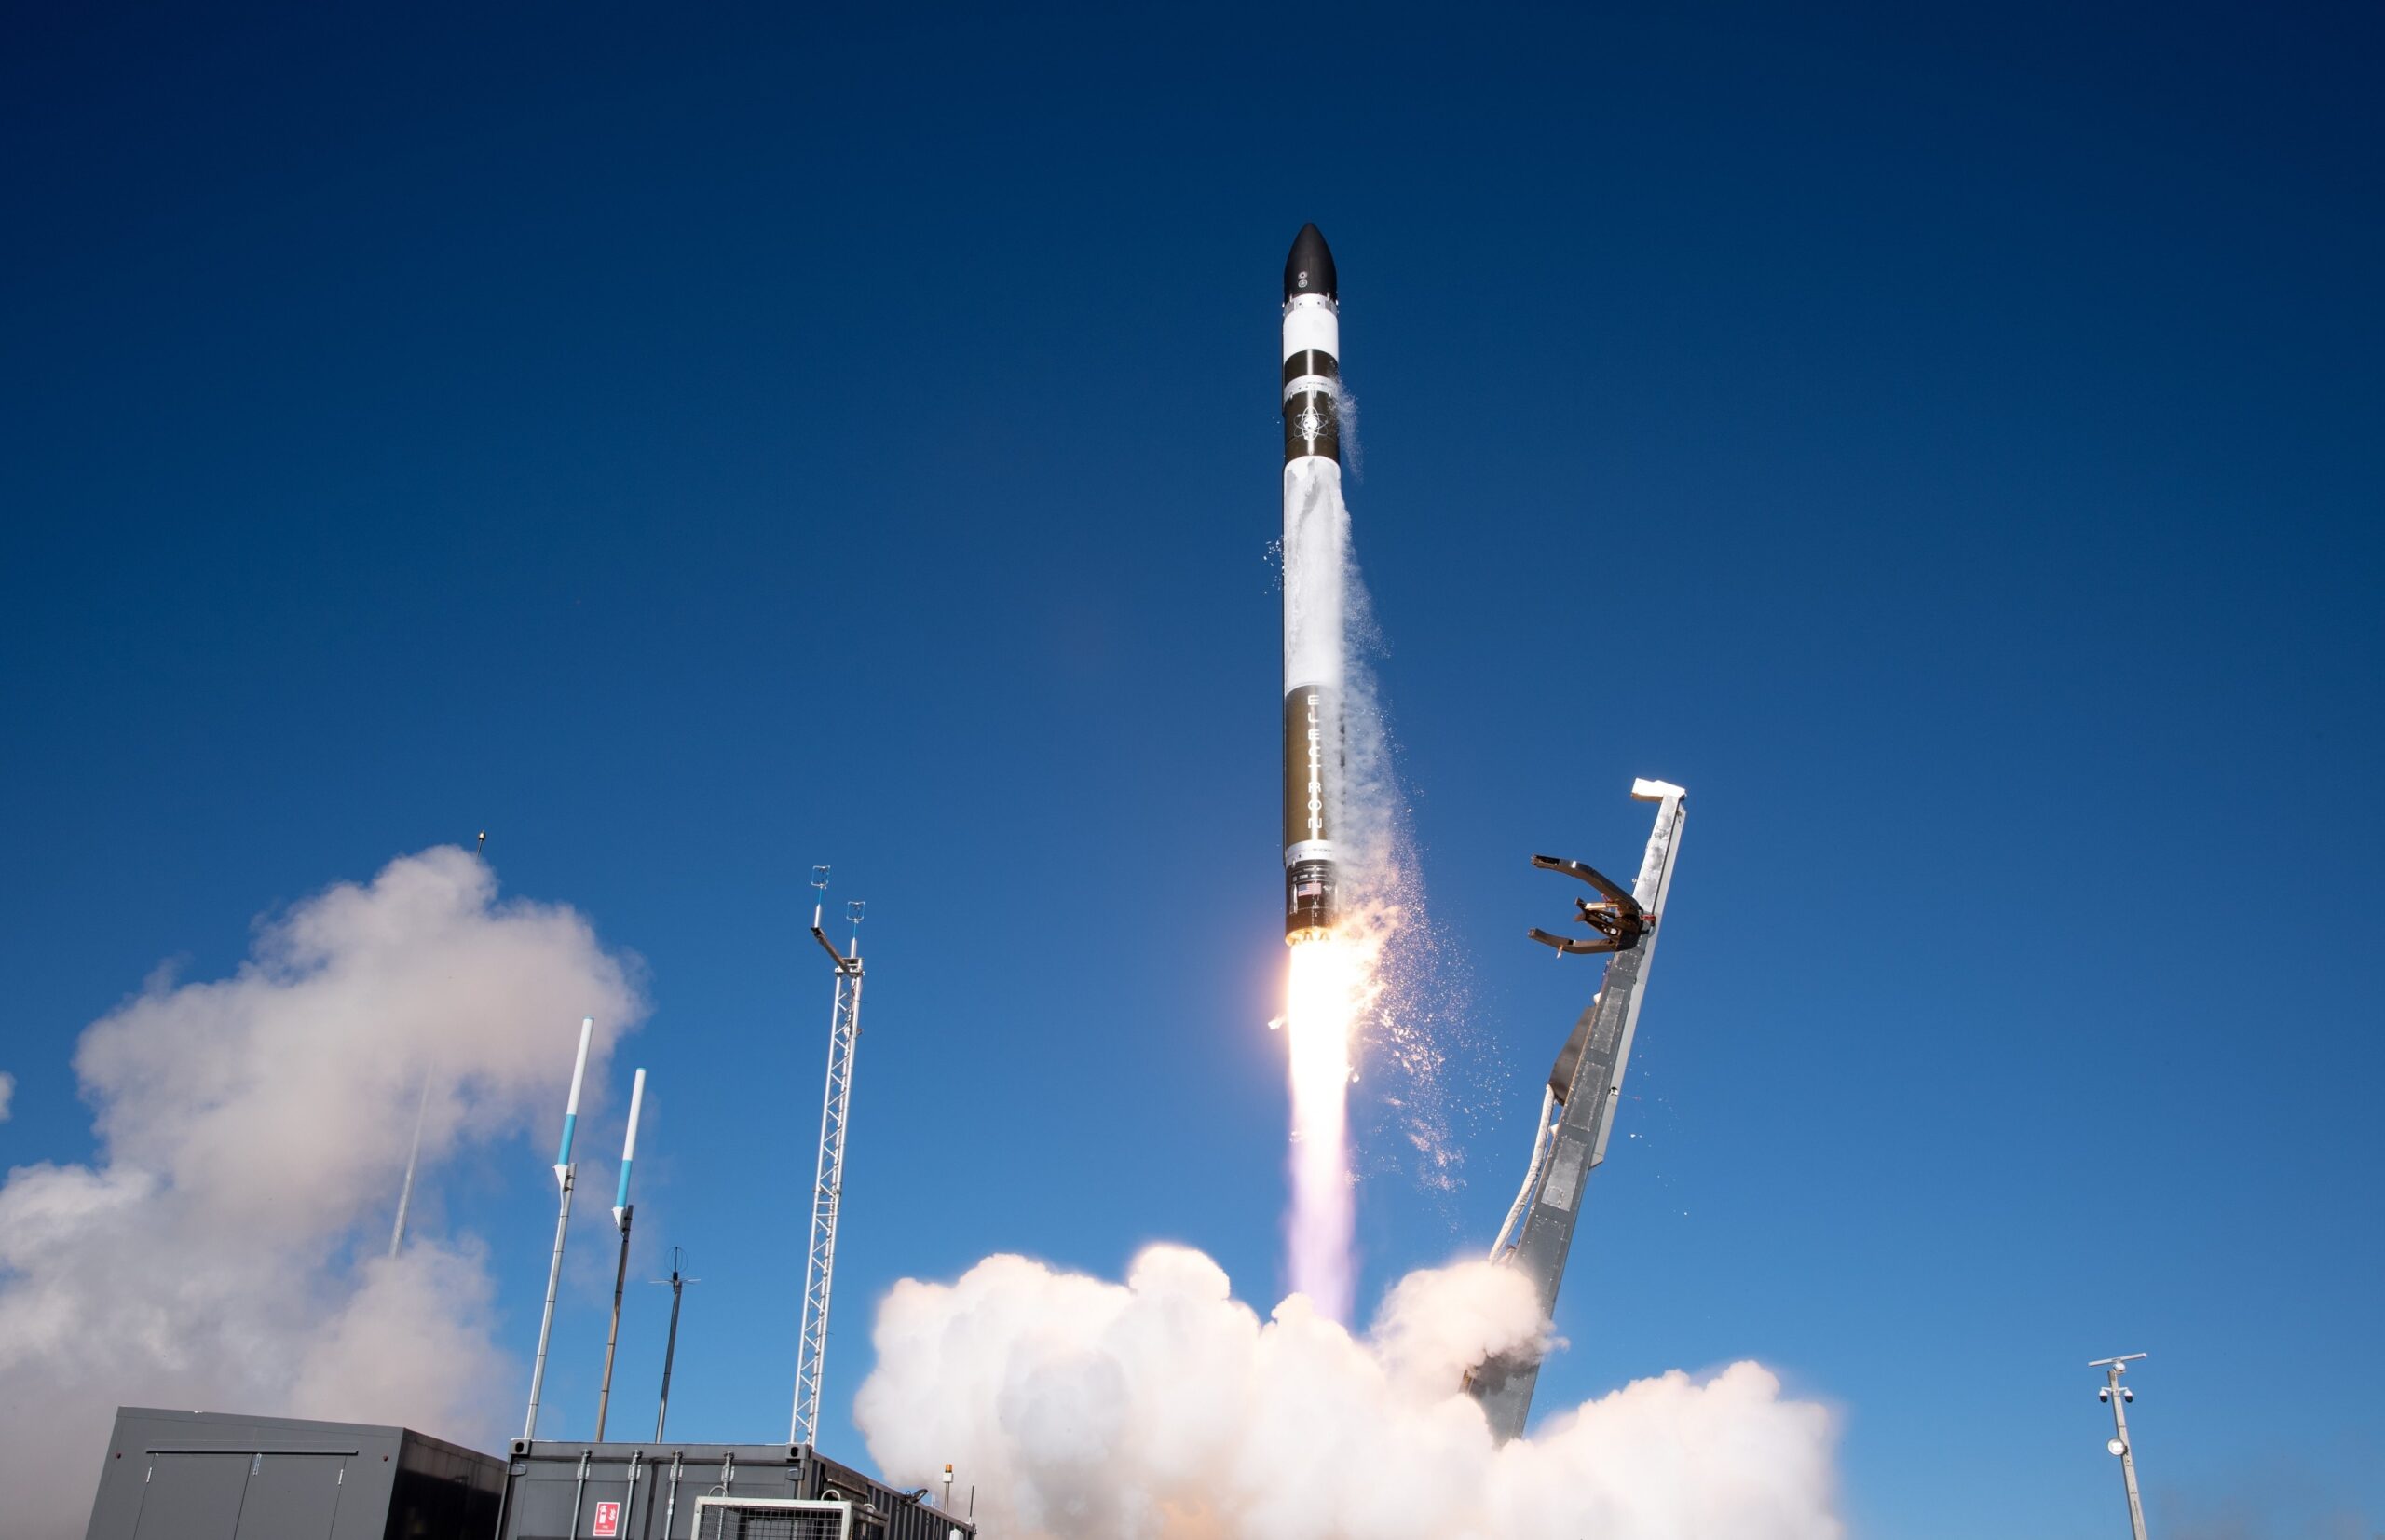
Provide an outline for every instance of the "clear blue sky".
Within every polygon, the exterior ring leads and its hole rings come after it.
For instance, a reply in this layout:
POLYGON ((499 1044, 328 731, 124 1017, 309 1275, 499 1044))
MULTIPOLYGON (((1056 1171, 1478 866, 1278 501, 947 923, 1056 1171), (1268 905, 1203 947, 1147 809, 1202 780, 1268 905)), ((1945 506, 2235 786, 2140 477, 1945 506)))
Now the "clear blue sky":
MULTIPOLYGON (((72 1038, 170 956, 203 978, 237 964, 255 914, 484 826, 508 891, 573 904, 649 964, 654 1018, 622 1057, 652 1070, 639 1233, 695 1255, 675 1428, 758 1442, 784 1427, 828 983, 800 928, 812 861, 869 904, 870 983, 826 1441, 848 1454, 868 1301, 1006 1247, 1112 1274, 1146 1239, 1196 1243, 1263 1302, 1276 1287, 1284 1106, 1269 1016, 1278 974, 1275 308, 1283 248, 1313 218, 1335 243, 1365 459, 1352 496, 1435 912, 1472 966, 1467 1189, 1440 1205, 1395 1173, 1362 1192, 1365 1288, 1486 1243, 1513 1191, 1539 1076, 1590 986, 1521 940, 1565 895, 1523 861, 1543 848, 1629 868, 1646 827, 1629 777, 1678 780, 1695 807, 1617 1153, 1596 1180, 1542 1402, 1752 1355, 1844 1410, 1847 1509, 1863 1534, 2106 1536, 2120 1516, 2087 1358, 2147 1348, 2135 1416, 2154 1520, 2181 1534, 2237 1508, 2288 1533, 2330 1512, 2385 1517, 2375 941, 2385 734, 2378 718, 2385 132, 2378 24, 2349 7, 1995 8, 1954 15, 1693 6, 1654 20, 1580 13, 716 11, 701 18, 563 7, 20 16, 0 69, 7 320, 0 332, 0 792, 12 880, 0 885, 0 1068, 19 1077, 0 1162, 86 1156, 72 1038)), ((544 1133, 449 1174, 443 1222, 489 1235, 517 1351, 534 1335, 551 1199, 544 1133)), ((602 1303, 587 1289, 566 1315, 557 1434, 593 1399, 602 1303)), ((661 1292, 624 1329, 633 1405, 648 1405, 661 1292)))

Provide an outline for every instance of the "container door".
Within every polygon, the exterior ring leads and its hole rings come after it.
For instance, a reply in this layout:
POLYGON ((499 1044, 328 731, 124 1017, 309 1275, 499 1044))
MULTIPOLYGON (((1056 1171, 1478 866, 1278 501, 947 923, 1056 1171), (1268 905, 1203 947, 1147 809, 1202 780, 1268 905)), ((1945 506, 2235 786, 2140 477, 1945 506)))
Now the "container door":
POLYGON ((335 1454, 279 1454, 267 1452, 253 1457, 235 1540, 330 1540, 342 1492, 345 1458, 335 1454))
POLYGON ((134 1533, 135 1540, 237 1540, 252 1454, 251 1453, 163 1453, 153 1455, 134 1533))

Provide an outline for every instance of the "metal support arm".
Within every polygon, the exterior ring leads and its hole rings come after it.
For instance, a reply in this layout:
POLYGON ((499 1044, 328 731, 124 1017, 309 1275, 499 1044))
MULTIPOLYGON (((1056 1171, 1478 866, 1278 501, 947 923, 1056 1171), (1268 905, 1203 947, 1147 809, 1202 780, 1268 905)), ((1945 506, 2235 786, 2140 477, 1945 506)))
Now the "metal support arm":
MULTIPOLYGON (((1574 1029, 1551 1076, 1523 1189, 1492 1252, 1492 1259, 1521 1268, 1533 1281, 1543 1317, 1553 1317, 1588 1176, 1603 1160, 1632 1043, 1658 922, 1664 913, 1686 811, 1683 787, 1642 779, 1634 783, 1633 797, 1660 804, 1634 887, 1629 895, 1579 865, 1535 857, 1534 865, 1569 871, 1607 893, 1615 916, 1631 915, 1636 934, 1614 947, 1601 990, 1574 1029), (1547 1121, 1550 1103, 1561 1103, 1563 1111, 1553 1126, 1547 1121)), ((1486 1362, 1468 1376, 1466 1387, 1483 1408, 1494 1436, 1504 1441, 1520 1435, 1528 1417, 1539 1367, 1537 1358, 1504 1357, 1486 1362)))
POLYGON ((1595 940, 1561 937, 1534 926, 1527 931, 1529 937, 1563 954, 1593 954, 1626 951, 1640 944, 1653 924, 1653 919, 1635 896, 1585 863, 1536 854, 1531 858, 1533 867, 1575 877, 1603 894, 1603 902, 1575 899, 1576 921, 1589 925, 1599 934, 1595 940))

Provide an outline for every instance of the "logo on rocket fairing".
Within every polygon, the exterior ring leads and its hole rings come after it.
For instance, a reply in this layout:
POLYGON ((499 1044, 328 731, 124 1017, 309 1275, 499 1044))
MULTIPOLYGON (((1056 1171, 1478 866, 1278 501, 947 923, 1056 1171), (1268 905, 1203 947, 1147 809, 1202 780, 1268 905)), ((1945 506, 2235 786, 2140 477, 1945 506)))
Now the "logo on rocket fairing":
POLYGON ((1322 839, 1324 836, 1322 811, 1322 737, 1317 693, 1312 690, 1307 696, 1308 795, 1308 829, 1311 839, 1322 839))
POLYGON ((1294 426, 1301 438, 1313 446, 1321 435, 1325 425, 1324 416, 1312 405, 1303 409, 1295 418, 1294 426))

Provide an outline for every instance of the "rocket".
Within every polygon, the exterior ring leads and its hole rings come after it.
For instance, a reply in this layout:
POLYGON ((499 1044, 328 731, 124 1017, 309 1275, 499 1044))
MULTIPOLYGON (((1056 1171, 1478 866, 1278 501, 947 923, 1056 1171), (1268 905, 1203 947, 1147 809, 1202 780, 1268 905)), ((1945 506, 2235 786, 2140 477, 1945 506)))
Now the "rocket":
POLYGON ((1333 257, 1317 226, 1308 223, 1299 232, 1285 264, 1282 316, 1283 534, 1285 647, 1283 853, 1286 888, 1286 938, 1288 945, 1328 935, 1339 918, 1340 856, 1336 844, 1342 763, 1343 603, 1348 520, 1340 491, 1338 281, 1333 257))

